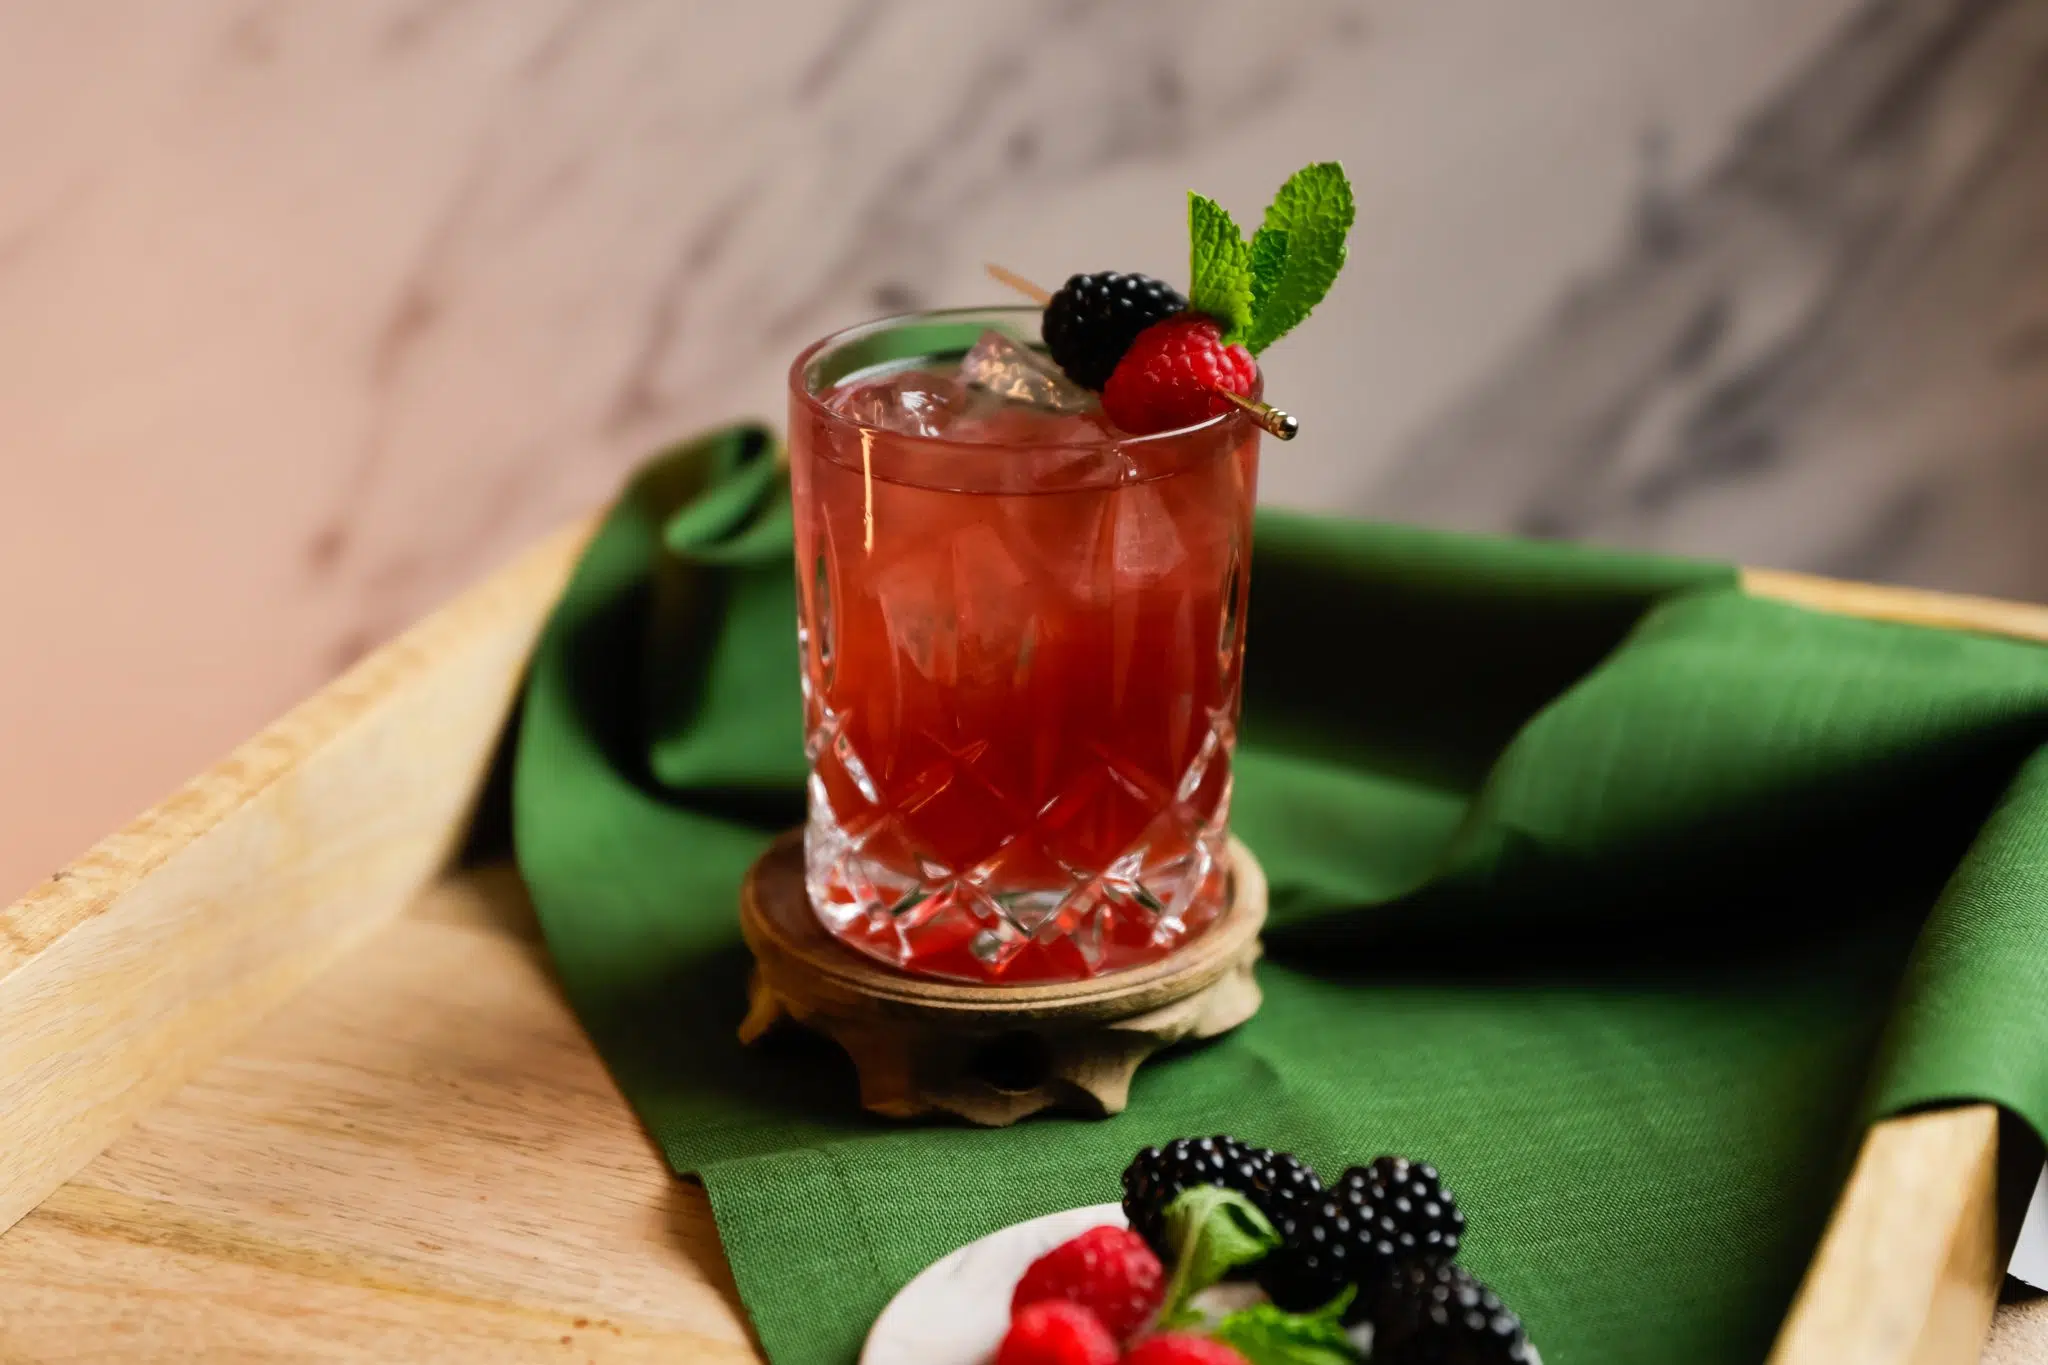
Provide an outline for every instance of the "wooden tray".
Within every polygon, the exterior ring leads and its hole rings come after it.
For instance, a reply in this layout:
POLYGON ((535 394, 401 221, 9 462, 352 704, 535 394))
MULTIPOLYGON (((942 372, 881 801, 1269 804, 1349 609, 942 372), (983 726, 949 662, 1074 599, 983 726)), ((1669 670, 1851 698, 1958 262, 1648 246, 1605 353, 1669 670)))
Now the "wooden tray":
MULTIPOLYGON (((382 650, 0 916, 0 1360, 668 1360, 756 1356, 701 1189, 672 1176, 605 1074, 553 983, 517 878, 502 861, 475 858, 504 798, 490 780, 525 658, 589 528, 567 530, 382 650)), ((1988 1105, 1888 1121, 1873 1130, 1772 1357, 1785 1365, 1921 1365, 1978 1358, 2011 1236, 1999 1223, 2000 1122, 1988 1105)), ((1749 591, 1837 611, 2048 640, 2048 609, 1752 572, 1749 591)), ((2003 1308, 1986 1359, 2017 1362, 2048 1355, 2048 1311, 2003 1308)), ((2038 1156, 2007 1132, 2005 1194, 2030 1189, 2038 1156)))

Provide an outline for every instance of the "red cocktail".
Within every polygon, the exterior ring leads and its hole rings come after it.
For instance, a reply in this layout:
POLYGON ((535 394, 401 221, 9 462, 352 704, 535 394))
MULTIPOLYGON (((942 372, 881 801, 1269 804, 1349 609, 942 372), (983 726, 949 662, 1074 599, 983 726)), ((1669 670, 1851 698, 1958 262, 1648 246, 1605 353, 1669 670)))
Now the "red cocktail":
POLYGON ((808 889, 823 922, 847 944, 914 972, 985 982, 1073 980, 1154 960, 1202 930, 1226 896, 1225 839, 1239 694, 1259 428, 1240 413, 1152 436, 1126 437, 1038 358, 1015 350, 1038 331, 1035 310, 997 309, 886 320, 831 337, 800 356, 792 370, 791 449, 809 758, 808 889))

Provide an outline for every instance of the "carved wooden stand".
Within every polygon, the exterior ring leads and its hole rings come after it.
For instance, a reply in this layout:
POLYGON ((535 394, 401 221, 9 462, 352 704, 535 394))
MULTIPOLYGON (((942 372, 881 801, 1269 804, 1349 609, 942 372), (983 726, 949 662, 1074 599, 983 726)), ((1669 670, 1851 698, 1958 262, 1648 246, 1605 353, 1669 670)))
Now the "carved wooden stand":
POLYGON ((805 891, 800 831, 781 837, 752 868, 742 890, 742 930, 756 962, 740 1041, 750 1044, 785 1017, 829 1037, 847 1051, 858 1069, 863 1107, 897 1119, 944 1111, 982 1125, 1003 1126, 1047 1107, 1100 1116, 1122 1111, 1135 1070, 1155 1052, 1176 1042, 1217 1036, 1250 1018, 1262 1000, 1253 973, 1267 908, 1264 875, 1248 849, 1232 839, 1231 904, 1203 934, 1159 963, 1087 982, 992 988, 921 978, 876 963, 830 936, 812 913, 805 891))

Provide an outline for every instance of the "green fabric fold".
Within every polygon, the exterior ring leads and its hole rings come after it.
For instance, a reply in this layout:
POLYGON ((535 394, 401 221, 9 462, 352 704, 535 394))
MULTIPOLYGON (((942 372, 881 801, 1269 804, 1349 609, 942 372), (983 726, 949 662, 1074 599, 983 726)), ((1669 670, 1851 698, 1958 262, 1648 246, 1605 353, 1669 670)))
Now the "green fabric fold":
POLYGON ((785 1365, 849 1361, 889 1295, 934 1257, 1018 1217, 1115 1198, 1117 1174, 1135 1148, 1176 1134, 1227 1131, 1300 1152, 1329 1173, 1385 1150, 1424 1155, 1441 1166, 1472 1220, 1466 1259, 1522 1313, 1550 1365, 1761 1360, 1868 1121, 1922 1103, 1987 1098, 2048 1129, 2048 652, 2020 643, 1830 617, 1744 596, 1726 566, 1263 512, 1258 527, 1234 828, 1261 857, 1274 892, 1263 1011, 1236 1034, 1148 1065, 1125 1114, 1106 1121, 1043 1118, 1000 1131, 880 1122, 859 1112, 850 1067, 824 1043, 787 1033, 745 1052, 735 1043, 747 963, 734 920, 739 877, 772 835, 802 819, 803 779, 788 493, 770 434, 741 426, 677 447, 642 470, 606 519, 544 634, 526 694, 513 783, 516 848, 565 988, 624 1090, 678 1171, 702 1175, 744 1300, 770 1356, 785 1365))

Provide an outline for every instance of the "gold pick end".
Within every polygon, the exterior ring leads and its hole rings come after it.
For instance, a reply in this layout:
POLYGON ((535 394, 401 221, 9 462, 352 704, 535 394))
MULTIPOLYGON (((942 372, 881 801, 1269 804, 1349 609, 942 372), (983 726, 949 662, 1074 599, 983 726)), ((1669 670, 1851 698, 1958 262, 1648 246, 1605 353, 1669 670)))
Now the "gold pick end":
POLYGON ((1221 388, 1214 388, 1214 392, 1250 415, 1264 431, 1281 440, 1292 440, 1298 434, 1299 426, 1297 419, 1285 411, 1221 388))

